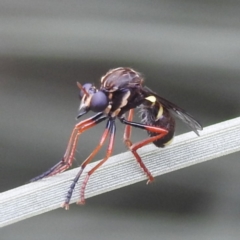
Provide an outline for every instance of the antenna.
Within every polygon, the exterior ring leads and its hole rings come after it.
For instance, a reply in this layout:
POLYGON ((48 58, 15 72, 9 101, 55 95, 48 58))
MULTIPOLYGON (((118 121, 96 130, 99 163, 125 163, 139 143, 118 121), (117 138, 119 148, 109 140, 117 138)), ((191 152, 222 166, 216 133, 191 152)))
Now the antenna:
POLYGON ((77 81, 77 85, 80 90, 85 94, 86 94, 87 98, 89 95, 89 94, 83 86, 78 82, 77 81))

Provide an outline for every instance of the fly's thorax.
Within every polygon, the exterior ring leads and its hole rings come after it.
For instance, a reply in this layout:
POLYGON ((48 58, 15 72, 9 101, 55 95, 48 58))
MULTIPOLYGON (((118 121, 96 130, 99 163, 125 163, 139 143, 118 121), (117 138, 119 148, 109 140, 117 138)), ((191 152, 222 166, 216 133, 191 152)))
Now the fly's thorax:
POLYGON ((109 98, 109 110, 108 112, 104 112, 106 113, 110 115, 112 116, 110 117, 114 117, 118 116, 122 109, 123 108, 128 105, 129 101, 129 98, 131 94, 131 91, 127 89, 121 91, 117 91, 108 94, 109 98))
POLYGON ((139 73, 134 70, 130 68, 118 67, 120 68, 113 69, 108 71, 101 79, 101 88, 105 91, 111 92, 115 92, 115 91, 128 88, 134 86, 134 87, 138 85, 140 86, 143 82, 143 78, 142 77, 139 73))
POLYGON ((134 70, 130 68, 121 67, 108 71, 101 79, 101 85, 100 90, 104 92, 108 95, 109 101, 110 110, 108 114, 115 117, 123 114, 133 108, 135 108, 141 104, 143 97, 140 92, 142 88, 143 79, 139 73, 134 70))

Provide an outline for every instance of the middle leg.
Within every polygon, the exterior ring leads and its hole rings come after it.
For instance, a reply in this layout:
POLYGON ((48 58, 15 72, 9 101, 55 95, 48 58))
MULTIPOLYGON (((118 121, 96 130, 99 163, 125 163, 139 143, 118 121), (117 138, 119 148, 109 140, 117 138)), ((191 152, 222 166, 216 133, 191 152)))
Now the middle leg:
MULTIPOLYGON (((62 205, 66 210, 69 209, 69 203, 74 189, 82 173, 86 166, 93 158, 98 152, 101 148, 106 140, 108 135, 112 128, 112 126, 114 122, 112 119, 109 119, 106 126, 105 130, 102 136, 98 145, 97 146, 83 163, 81 164, 80 169, 78 173, 74 179, 67 193, 67 195, 65 201, 62 205)), ((86 179, 83 183, 83 187, 85 184, 84 190, 81 190, 81 195, 82 195, 82 191, 84 192, 87 182, 87 180, 86 179)), ((77 202, 80 203, 81 201, 77 202)), ((91 169, 90 173, 92 171, 91 169)), ((83 199, 82 197, 80 198, 83 199)), ((82 202, 84 202, 83 200, 82 202)), ((84 196, 84 193, 83 194, 84 196)))

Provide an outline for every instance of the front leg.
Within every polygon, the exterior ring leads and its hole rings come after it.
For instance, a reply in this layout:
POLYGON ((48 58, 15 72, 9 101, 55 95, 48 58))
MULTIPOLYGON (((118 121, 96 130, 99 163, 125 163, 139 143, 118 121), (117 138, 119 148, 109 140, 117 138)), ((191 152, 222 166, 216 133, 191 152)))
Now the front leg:
POLYGON ((66 151, 61 161, 60 161, 52 167, 40 175, 30 180, 30 182, 33 182, 41 179, 47 177, 51 176, 64 171, 67 169, 71 166, 74 159, 74 156, 78 140, 80 135, 85 131, 99 123, 106 119, 106 116, 103 116, 103 113, 97 113, 97 114, 77 124, 76 125, 73 130, 70 138, 68 144, 66 151))

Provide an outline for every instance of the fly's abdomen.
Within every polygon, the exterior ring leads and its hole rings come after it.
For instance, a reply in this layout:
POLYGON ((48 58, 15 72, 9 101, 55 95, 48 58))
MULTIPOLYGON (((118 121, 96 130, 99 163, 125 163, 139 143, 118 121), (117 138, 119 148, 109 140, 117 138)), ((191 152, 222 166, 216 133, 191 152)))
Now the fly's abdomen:
MULTIPOLYGON (((153 142, 157 147, 164 147, 169 143, 170 143, 174 135, 175 127, 175 121, 174 119, 166 109, 162 108, 162 106, 158 107, 154 106, 149 107, 142 105, 144 106, 141 106, 140 114, 141 122, 144 124, 161 128, 168 130, 168 134, 161 138, 153 142)), ((151 132, 147 131, 150 137, 158 135, 158 133, 151 132)))

